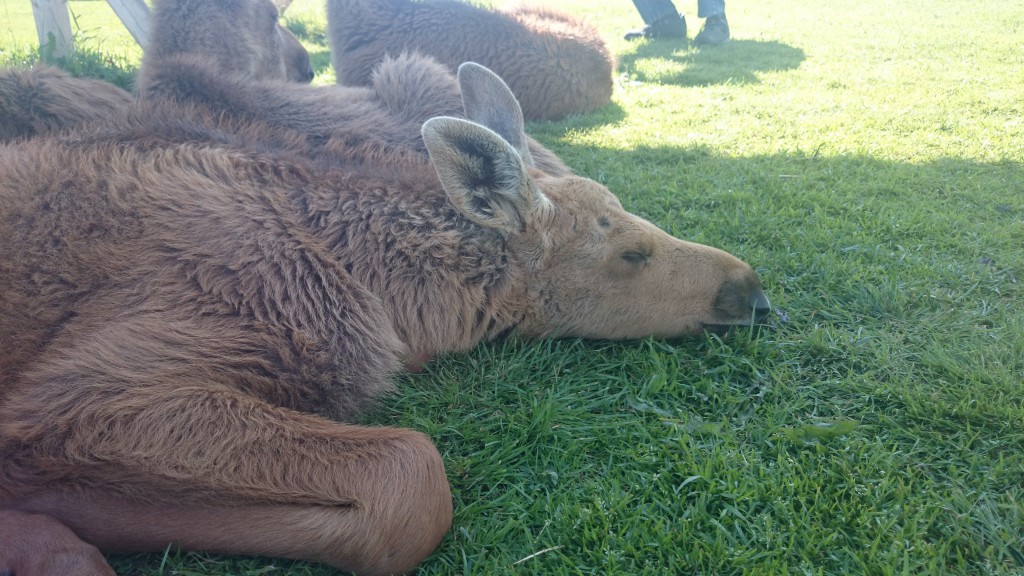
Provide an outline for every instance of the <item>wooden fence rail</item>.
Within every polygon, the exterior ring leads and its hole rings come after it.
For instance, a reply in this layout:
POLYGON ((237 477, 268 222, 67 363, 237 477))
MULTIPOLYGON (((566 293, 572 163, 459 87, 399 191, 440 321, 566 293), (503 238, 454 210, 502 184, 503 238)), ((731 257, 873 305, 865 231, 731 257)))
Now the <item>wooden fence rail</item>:
MULTIPOLYGON (((63 57, 74 51, 73 37, 68 9, 67 0, 31 0, 40 46, 45 47, 52 43, 52 52, 55 57, 63 57)), ((148 40, 149 24, 149 7, 144 0, 107 0, 112 9, 136 41, 145 49, 148 40)))

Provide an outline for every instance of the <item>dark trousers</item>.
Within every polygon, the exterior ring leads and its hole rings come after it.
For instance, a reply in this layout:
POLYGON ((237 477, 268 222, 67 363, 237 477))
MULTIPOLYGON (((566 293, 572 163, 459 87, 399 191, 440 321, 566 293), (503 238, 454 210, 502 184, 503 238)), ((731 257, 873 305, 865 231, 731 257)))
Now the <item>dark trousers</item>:
MULTIPOLYGON (((678 13, 672 1, 673 0, 632 0, 641 17, 646 24, 650 24, 662 18, 678 13)), ((705 18, 716 15, 723 14, 725 10, 725 0, 698 0, 698 17, 705 18)))

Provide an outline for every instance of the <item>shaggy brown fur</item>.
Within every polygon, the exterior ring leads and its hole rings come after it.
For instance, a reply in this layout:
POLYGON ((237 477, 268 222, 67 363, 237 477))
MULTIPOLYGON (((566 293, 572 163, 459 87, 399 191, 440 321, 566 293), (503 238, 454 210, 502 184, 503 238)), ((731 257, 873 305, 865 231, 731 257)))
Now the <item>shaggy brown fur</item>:
POLYGON ((278 23, 278 10, 270 0, 156 0, 152 16, 151 39, 146 48, 138 82, 138 86, 145 87, 165 59, 179 55, 191 55, 215 67, 221 74, 257 80, 291 80, 304 83, 310 82, 314 75, 307 52, 293 35, 278 23))
POLYGON ((0 148, 0 338, 6 352, 0 359, 0 571, 19 569, 19 576, 64 575, 69 565, 85 576, 111 573, 95 564, 95 546, 104 551, 163 550, 169 543, 182 548, 316 560, 365 575, 408 571, 433 550, 451 523, 451 500, 442 460, 428 438, 415 431, 341 424, 392 387, 389 376, 404 363, 468 347, 515 329, 528 338, 556 335, 614 338, 692 333, 709 326, 745 323, 768 304, 750 267, 722 251, 674 239, 625 210, 605 188, 581 177, 548 175, 525 164, 527 141, 507 87, 481 67, 467 65, 458 74, 467 107, 499 132, 461 118, 432 118, 421 129, 430 157, 370 143, 327 155, 306 149, 309 135, 265 126, 245 127, 222 115, 160 101, 111 125, 65 139, 45 136, 0 148), (65 553, 67 563, 51 570, 39 560, 65 553))
MULTIPOLYGON (((181 61, 192 61, 218 79, 226 76, 252 81, 289 80, 300 83, 309 83, 314 77, 307 52, 292 34, 277 23, 277 10, 269 0, 231 0, 212 2, 205 0, 159 0, 153 14, 153 34, 146 52, 138 84, 143 91, 156 92, 150 84, 157 83, 165 89, 174 84, 168 80, 181 71, 181 61)), ((106 120, 123 113, 133 100, 132 95, 118 87, 96 79, 74 78, 55 68, 40 66, 28 71, 14 69, 0 70, 0 142, 74 128, 93 121, 106 120)), ((176 89, 178 94, 188 89, 188 77, 183 77, 176 89)))
MULTIPOLYGON (((269 81, 253 81, 243 78, 224 78, 219 72, 191 55, 167 58, 152 75, 141 95, 148 100, 166 100, 198 106, 238 120, 242 127, 254 123, 306 134, 310 146, 326 153, 341 153, 344 148, 370 141, 427 154, 419 130, 425 120, 442 115, 465 117, 487 124, 498 120, 478 117, 494 107, 475 104, 472 97, 465 101, 456 78, 432 58, 416 54, 402 54, 394 58, 387 57, 376 67, 370 87, 351 87, 343 86, 313 87, 269 81)), ((530 137, 526 159, 533 166, 553 175, 568 175, 572 172, 558 157, 530 137)), ((518 129, 515 123, 503 129, 503 133, 518 129)), ((517 105, 510 103, 505 109, 519 110, 517 105)))
MULTIPOLYGON (((377 69, 371 87, 312 87, 272 80, 262 81, 224 75, 213 65, 194 55, 175 55, 166 58, 153 70, 140 94, 146 103, 140 107, 131 107, 132 96, 100 81, 74 79, 59 70, 48 68, 30 71, 10 70, 0 71, 0 118, 4 118, 7 140, 71 128, 95 120, 114 126, 122 125, 125 115, 149 114, 158 101, 167 101, 234 120, 223 124, 223 130, 250 129, 253 124, 269 128, 261 134, 269 147, 278 136, 272 128, 279 128, 292 139, 297 131, 307 139, 306 147, 325 153, 345 154, 344 149, 368 141, 427 154, 418 129, 427 118, 440 115, 472 117, 481 110, 466 109, 455 77, 430 57, 404 54, 396 58, 386 58, 377 69), (116 107, 98 107, 85 98, 66 103, 66 97, 94 84, 97 97, 112 88, 126 99, 116 107), (47 109, 41 105, 46 102, 68 104, 47 109)), ((528 161, 551 175, 567 175, 572 172, 554 154, 529 137, 528 161)), ((185 129, 191 124, 185 119, 178 124, 185 129)))
POLYGON ((74 78, 61 70, 45 66, 38 66, 29 70, 8 69, 0 70, 0 142, 55 132, 119 114, 132 103, 133 97, 126 91, 104 81, 86 78, 74 78))
POLYGON ((388 54, 395 55, 408 50, 430 55, 454 71, 462 62, 473 61, 490 68, 507 82, 521 104, 525 117, 532 120, 557 119, 576 113, 592 111, 609 103, 612 92, 613 58, 595 29, 568 15, 542 8, 520 8, 508 11, 494 11, 451 0, 328 0, 329 37, 332 48, 332 60, 339 84, 368 85, 374 67, 388 54))

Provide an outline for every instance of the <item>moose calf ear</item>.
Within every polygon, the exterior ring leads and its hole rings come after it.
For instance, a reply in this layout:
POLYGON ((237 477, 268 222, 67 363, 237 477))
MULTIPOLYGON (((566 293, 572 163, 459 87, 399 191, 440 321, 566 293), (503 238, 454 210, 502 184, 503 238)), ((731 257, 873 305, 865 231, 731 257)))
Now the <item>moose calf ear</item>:
POLYGON ((527 166, 535 166, 529 151, 524 125, 524 119, 520 104, 505 82, 491 70, 474 62, 465 62, 459 66, 457 74, 466 118, 489 128, 498 134, 516 149, 527 166))
POLYGON ((454 205, 472 221, 483 226, 497 229, 508 235, 519 233, 525 229, 525 218, 533 207, 546 200, 535 188, 517 151, 496 133, 485 127, 466 120, 448 117, 437 117, 429 120, 422 126, 422 135, 431 159, 443 187, 454 205))

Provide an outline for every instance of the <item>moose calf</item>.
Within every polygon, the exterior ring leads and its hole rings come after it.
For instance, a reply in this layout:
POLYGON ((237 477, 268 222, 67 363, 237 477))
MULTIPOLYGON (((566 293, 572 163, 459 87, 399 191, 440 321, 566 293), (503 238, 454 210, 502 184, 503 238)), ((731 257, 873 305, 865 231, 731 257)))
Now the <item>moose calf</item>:
POLYGON ((167 547, 307 559, 368 575, 410 571, 435 548, 451 524, 451 498, 442 460, 427 436, 411 430, 345 424, 392 386, 390 375, 442 352, 460 351, 516 330, 523 337, 629 338, 693 334, 709 328, 748 324, 769 308, 757 275, 747 264, 720 250, 679 240, 625 210, 606 188, 582 177, 549 174, 534 164, 516 101, 502 81, 481 65, 463 64, 458 73, 466 118, 434 117, 422 124, 422 139, 430 157, 385 143, 305 155, 306 134, 265 143, 266 127, 239 125, 219 114, 165 103, 72 138, 41 137, 0 147, 0 339, 6 350, 0 361, 0 569, 26 576, 111 573, 96 551, 160 551, 167 547))

